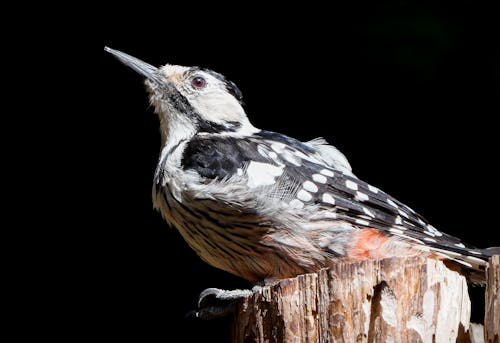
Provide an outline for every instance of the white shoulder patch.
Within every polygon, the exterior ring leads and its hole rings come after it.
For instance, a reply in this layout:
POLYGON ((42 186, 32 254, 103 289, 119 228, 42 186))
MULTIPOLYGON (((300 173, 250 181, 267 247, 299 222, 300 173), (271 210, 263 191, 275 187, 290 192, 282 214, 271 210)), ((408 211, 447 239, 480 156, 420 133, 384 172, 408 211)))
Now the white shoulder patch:
POLYGON ((246 171, 248 179, 247 183, 248 187, 253 188, 261 186, 266 186, 273 185, 276 181, 276 177, 282 176, 284 166, 275 166, 271 164, 251 161, 248 166, 246 171))
POLYGON ((354 176, 352 173, 352 169, 345 155, 341 153, 338 149, 328 143, 325 139, 320 137, 304 143, 314 149, 317 153, 318 157, 324 161, 327 165, 333 168, 341 171, 349 175, 354 176))

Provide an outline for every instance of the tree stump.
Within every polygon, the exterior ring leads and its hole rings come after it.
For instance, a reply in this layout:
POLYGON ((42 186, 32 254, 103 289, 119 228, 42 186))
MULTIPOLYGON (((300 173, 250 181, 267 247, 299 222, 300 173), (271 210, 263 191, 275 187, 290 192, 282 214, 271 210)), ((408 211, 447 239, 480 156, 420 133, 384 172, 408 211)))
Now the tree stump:
POLYGON ((485 330, 486 342, 491 343, 500 343, 500 255, 496 255, 491 258, 486 272, 487 282, 485 300, 485 330))
MULTIPOLYGON (((237 311, 233 329, 233 343, 256 342, 260 343, 367 342, 442 342, 471 341, 469 334, 470 302, 465 278, 459 274, 446 268, 441 261, 417 257, 412 257, 339 264, 318 273, 302 275, 295 278, 282 280, 275 285, 264 287, 247 298, 237 311)), ((498 297, 498 269, 490 269, 490 278, 496 278, 496 297, 498 297)), ((489 305, 499 307, 499 299, 494 297, 489 305)), ((498 310, 497 317, 487 317, 498 324, 498 310)))

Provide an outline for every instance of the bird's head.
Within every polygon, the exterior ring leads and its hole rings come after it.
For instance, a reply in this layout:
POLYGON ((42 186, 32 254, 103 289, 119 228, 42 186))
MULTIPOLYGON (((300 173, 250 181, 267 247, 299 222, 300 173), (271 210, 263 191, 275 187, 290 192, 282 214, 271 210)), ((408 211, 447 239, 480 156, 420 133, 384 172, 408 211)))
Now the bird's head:
POLYGON ((106 47, 105 50, 113 55, 123 63, 145 77, 146 86, 149 92, 151 102, 160 118, 163 141, 168 140, 170 136, 187 136, 201 132, 224 132, 239 131, 250 132, 256 130, 250 123, 242 106, 242 95, 237 86, 222 75, 213 71, 196 67, 187 67, 167 64, 162 67, 158 68, 122 52, 106 47))

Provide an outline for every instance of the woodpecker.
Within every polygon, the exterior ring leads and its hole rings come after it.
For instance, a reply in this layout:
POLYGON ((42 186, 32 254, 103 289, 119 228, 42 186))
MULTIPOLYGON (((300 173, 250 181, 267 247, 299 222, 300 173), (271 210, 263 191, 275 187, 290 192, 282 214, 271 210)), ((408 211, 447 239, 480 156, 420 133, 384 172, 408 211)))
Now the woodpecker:
MULTIPOLYGON (((456 266, 474 282, 481 282, 487 259, 494 253, 500 253, 500 248, 479 249, 466 244, 459 239, 438 230, 414 210, 382 191, 355 176, 347 159, 340 151, 320 138, 302 142, 282 134, 258 129, 251 124, 242 106, 242 94, 236 85, 220 74, 208 69, 167 64, 157 68, 125 53, 105 47, 106 51, 143 76, 151 103, 159 117, 161 137, 161 151, 153 183, 153 203, 170 225, 177 229, 187 243, 205 262, 256 284, 266 284, 277 280, 315 271, 339 262, 402 256, 422 255, 446 261, 456 266)), ((240 294, 226 292, 227 299, 240 294)))

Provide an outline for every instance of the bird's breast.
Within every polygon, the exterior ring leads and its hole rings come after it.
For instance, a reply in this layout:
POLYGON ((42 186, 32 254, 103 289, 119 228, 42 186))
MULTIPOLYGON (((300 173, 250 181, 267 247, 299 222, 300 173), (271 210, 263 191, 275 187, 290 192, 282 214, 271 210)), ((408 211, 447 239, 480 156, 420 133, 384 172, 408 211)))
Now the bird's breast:
POLYGON ((273 268, 271 260, 269 259, 270 249, 260 242, 269 230, 265 227, 258 227, 258 218, 248 218, 240 214, 228 213, 226 209, 218 204, 207 200, 192 200, 182 191, 175 197, 172 190, 175 186, 168 182, 164 186, 156 187, 154 198, 155 207, 159 210, 166 221, 171 225, 176 228, 187 243, 204 261, 215 267, 229 272, 251 281, 259 281, 271 275, 273 268))

